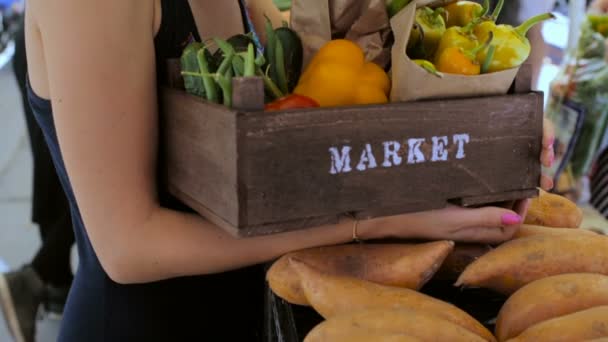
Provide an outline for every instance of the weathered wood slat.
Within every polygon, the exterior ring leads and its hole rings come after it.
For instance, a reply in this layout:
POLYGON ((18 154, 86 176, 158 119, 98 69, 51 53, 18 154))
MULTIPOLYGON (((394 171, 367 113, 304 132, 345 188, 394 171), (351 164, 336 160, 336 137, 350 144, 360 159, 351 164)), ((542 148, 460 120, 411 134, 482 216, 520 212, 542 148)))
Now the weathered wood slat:
POLYGON ((163 111, 162 121, 164 122, 163 132, 165 169, 169 190, 180 200, 193 206, 192 200, 195 200, 215 214, 223 218, 232 225, 238 225, 239 204, 237 190, 236 131, 236 116, 221 106, 208 103, 181 91, 165 88, 162 97, 163 111))
POLYGON ((288 113, 261 113, 257 115, 243 115, 239 122, 239 178, 246 191, 243 205, 248 208, 246 225, 255 225, 273 221, 280 216, 286 218, 323 216, 332 213, 366 211, 372 208, 391 214, 414 211, 427 207, 432 209, 444 206, 448 200, 537 188, 540 177, 539 156, 541 143, 537 122, 542 119, 538 107, 542 100, 541 94, 531 94, 461 100, 433 101, 352 108, 300 111, 288 113), (340 151, 346 146, 350 147, 350 172, 331 174, 331 146, 340 151), (401 146, 401 165, 389 167, 381 165, 386 162, 384 147, 385 142, 398 142, 401 146), (408 139, 426 138, 419 150, 424 156, 420 163, 408 164, 409 152, 408 139), (434 136, 446 143, 447 161, 432 161, 434 136), (368 162, 363 172, 356 169, 368 143, 377 167, 371 168, 368 162), (459 146, 453 140, 461 134, 467 134, 470 141, 462 146, 464 158, 458 159, 459 146))

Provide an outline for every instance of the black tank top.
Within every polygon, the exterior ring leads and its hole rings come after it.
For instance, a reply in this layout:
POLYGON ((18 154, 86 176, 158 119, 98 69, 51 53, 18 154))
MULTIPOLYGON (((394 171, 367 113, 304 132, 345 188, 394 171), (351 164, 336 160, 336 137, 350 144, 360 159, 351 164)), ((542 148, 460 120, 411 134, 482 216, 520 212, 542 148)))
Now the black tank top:
MULTIPOLYGON (((58 342, 137 341, 260 341, 262 337, 264 275, 261 265, 216 275, 187 277, 140 285, 121 285, 112 281, 103 270, 87 235, 61 155, 55 130, 51 102, 37 96, 28 85, 28 96, 35 116, 44 134, 58 174, 70 204, 79 256, 79 264, 65 310, 58 342)), ((164 75, 164 61, 168 58, 178 57, 191 34, 198 40, 197 30, 187 0, 162 0, 163 14, 161 28, 155 40, 158 76, 164 75)), ((242 14, 247 24, 249 16, 242 14)))

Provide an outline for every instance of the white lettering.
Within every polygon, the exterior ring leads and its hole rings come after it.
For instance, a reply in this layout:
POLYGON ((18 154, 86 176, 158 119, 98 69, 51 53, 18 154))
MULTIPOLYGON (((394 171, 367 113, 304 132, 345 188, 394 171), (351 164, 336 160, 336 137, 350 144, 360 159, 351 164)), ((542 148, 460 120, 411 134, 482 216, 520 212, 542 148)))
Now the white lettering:
POLYGON ((330 174, 347 173, 352 171, 350 164, 351 159, 350 158, 350 151, 353 149, 349 146, 343 146, 341 152, 335 147, 330 147, 329 151, 331 155, 331 165, 330 174))
POLYGON ((427 140, 425 139, 409 139, 408 142, 409 149, 408 158, 408 164, 412 164, 421 163, 425 162, 425 157, 424 155, 420 149, 421 145, 427 140))
POLYGON ((401 146, 399 142, 393 141, 383 143, 384 147, 384 161, 382 165, 384 167, 400 166, 402 162, 402 158, 398 154, 399 149, 400 151, 401 146), (390 162, 392 157, 392 163, 390 162))
POLYGON ((372 152, 372 148, 370 144, 366 144, 365 149, 363 150, 361 155, 359 164, 357 166, 357 170, 361 171, 365 171, 367 168, 372 169, 377 167, 377 164, 374 156, 372 152))
POLYGON ((464 159, 466 156, 464 149, 464 145, 469 143, 470 142, 470 138, 469 134, 458 134, 453 137, 454 144, 458 144, 457 154, 456 155, 456 159, 464 159))
POLYGON ((432 138, 433 142, 432 157, 431 161, 433 162, 442 161, 447 161, 448 159, 448 152, 445 148, 448 143, 448 138, 447 136, 443 136, 441 137, 434 137, 432 138))

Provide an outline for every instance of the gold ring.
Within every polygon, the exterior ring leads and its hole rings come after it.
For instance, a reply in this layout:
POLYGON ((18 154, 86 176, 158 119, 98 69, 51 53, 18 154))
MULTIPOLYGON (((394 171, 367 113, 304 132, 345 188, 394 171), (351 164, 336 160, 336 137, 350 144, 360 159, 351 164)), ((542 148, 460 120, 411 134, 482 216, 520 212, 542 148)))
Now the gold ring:
POLYGON ((355 219, 355 221, 353 225, 353 232, 352 237, 354 242, 359 242, 357 243, 363 242, 358 238, 357 234, 357 230, 359 222, 359 220, 355 219))

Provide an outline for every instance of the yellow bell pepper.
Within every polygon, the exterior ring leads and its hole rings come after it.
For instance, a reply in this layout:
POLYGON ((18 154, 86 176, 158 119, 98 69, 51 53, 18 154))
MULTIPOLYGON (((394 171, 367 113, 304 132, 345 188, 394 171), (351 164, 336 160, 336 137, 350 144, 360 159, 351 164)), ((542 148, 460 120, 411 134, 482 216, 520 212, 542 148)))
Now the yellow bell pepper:
MULTIPOLYGON (((491 21, 486 21, 475 27, 474 32, 478 39, 483 40, 488 38, 491 32, 495 38, 493 43, 496 47, 495 54, 489 68, 488 72, 496 72, 518 67, 527 60, 531 52, 531 45, 526 35, 530 28, 539 23, 546 20, 555 18, 554 14, 548 13, 535 16, 527 20, 518 27, 513 27, 509 25, 497 25, 491 21)), ((483 61, 487 59, 486 51, 481 50, 478 55, 478 61, 483 61)))
POLYGON ((387 103, 391 84, 387 73, 377 64, 370 62, 366 62, 363 50, 354 42, 343 39, 336 39, 327 43, 318 51, 304 71, 293 93, 312 98, 322 107, 387 103))
POLYGON ((486 14, 489 4, 485 7, 473 1, 468 1, 458 1, 445 6, 446 16, 447 20, 446 21, 447 28, 451 27, 456 26, 462 27, 467 25, 477 18, 481 17, 486 14))

